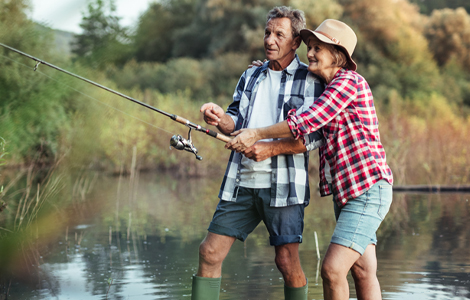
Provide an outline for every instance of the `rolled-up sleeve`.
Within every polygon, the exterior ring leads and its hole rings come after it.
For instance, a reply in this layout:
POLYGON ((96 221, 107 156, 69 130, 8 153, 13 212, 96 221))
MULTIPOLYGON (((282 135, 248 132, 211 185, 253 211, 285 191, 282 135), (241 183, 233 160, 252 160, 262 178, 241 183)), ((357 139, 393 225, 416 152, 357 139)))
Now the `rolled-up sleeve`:
POLYGON ((296 115, 296 111, 297 110, 293 109, 288 112, 287 121, 287 123, 293 135, 296 140, 300 138, 301 138, 304 144, 305 144, 306 141, 304 136, 300 131, 298 125, 297 126, 298 119, 296 115))
POLYGON ((327 124, 337 115, 348 106, 350 102, 356 99, 357 91, 357 85, 353 77, 347 75, 336 77, 327 87, 321 96, 316 100, 314 104, 305 111, 298 115, 297 115, 295 109, 288 112, 287 123, 295 139, 301 138, 305 146, 307 140, 304 136, 315 132, 327 124))
POLYGON ((320 147, 325 144, 325 140, 323 136, 319 131, 315 131, 307 134, 303 134, 297 125, 298 118, 296 115, 296 111, 297 110, 293 109, 289 111, 287 119, 287 123, 295 139, 299 139, 300 138, 307 149, 307 151, 311 151, 320 147))

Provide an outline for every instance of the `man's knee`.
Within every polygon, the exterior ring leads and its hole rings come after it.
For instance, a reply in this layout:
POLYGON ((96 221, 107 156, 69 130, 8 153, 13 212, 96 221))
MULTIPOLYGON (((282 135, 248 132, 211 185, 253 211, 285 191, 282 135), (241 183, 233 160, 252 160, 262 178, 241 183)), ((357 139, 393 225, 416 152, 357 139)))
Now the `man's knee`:
POLYGON ((229 251, 235 239, 236 238, 214 234, 209 233, 199 246, 199 254, 200 262, 205 263, 210 265, 214 265, 221 264, 225 258, 229 251))
POLYGON ((289 269, 298 267, 300 264, 300 262, 298 250, 298 245, 297 243, 295 244, 288 244, 280 246, 276 246, 276 252, 275 261, 276 265, 281 272, 284 270, 289 270, 289 269))
POLYGON ((200 260, 201 260, 206 263, 212 265, 217 264, 222 262, 224 258, 222 257, 221 259, 219 252, 214 245, 213 245, 205 240, 200 244, 199 249, 199 254, 200 260))
POLYGON ((292 265, 291 262, 290 257, 284 256, 276 255, 275 259, 275 263, 278 269, 282 271, 284 270, 288 270, 292 265))

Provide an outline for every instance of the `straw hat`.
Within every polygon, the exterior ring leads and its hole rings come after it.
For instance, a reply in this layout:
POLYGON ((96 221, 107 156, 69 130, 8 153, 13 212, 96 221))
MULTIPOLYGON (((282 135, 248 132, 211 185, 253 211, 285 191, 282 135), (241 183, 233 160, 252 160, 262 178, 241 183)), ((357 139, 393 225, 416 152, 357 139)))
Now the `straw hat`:
POLYGON ((356 35, 352 29, 346 24, 340 21, 332 19, 327 19, 320 24, 315 31, 307 29, 302 29, 300 33, 302 40, 307 44, 308 39, 311 35, 315 35, 319 40, 325 43, 335 45, 341 48, 346 55, 348 60, 348 65, 345 67, 354 71, 357 69, 357 65, 351 57, 354 51, 355 47, 357 43, 357 39, 356 35))

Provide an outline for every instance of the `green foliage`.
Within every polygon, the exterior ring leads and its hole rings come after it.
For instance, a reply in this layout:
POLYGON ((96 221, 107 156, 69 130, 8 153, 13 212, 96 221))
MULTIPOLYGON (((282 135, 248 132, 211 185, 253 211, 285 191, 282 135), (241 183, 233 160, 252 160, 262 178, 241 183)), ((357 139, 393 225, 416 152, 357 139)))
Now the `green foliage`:
MULTIPOLYGON (((134 42, 136 50, 135 55, 136 59, 140 61, 166 61, 173 56, 173 47, 177 41, 176 32, 190 25, 196 13, 197 7, 199 4, 199 0, 179 0, 171 1, 170 0, 152 3, 145 13, 141 16, 136 33, 134 38, 134 42)), ((205 41, 200 36, 199 30, 193 27, 193 35, 196 36, 199 43, 204 45, 205 41)), ((191 53, 197 53, 198 49, 198 45, 192 45, 191 53)), ((193 54, 192 56, 197 56, 197 54, 193 54)))
MULTIPOLYGON (((31 159, 39 153, 46 155, 46 159, 52 159, 58 147, 58 138, 60 130, 67 127, 67 101, 63 98, 72 92, 57 82, 51 81, 39 74, 44 70, 48 76, 52 75, 50 71, 39 67, 38 72, 33 72, 34 62, 8 50, 1 48, 0 53, 0 64, 4 72, 0 72, 0 133, 9 145, 11 162, 21 162, 25 159, 31 159)), ((32 53, 41 59, 48 60, 56 54, 52 49, 53 42, 51 32, 46 31, 29 20, 23 11, 26 7, 23 1, 0 1, 0 40, 4 43, 25 52, 32 53)))
POLYGON ((454 59, 461 62, 464 67, 468 69, 470 66, 470 17, 466 11, 462 8, 455 9, 457 10, 447 9, 437 10, 433 12, 426 25, 424 32, 426 37, 429 41, 429 46, 437 63, 441 66, 445 65, 450 60, 454 59))
POLYGON ((7 153, 5 151, 5 141, 1 136, 0 138, 0 166, 4 165, 5 164, 5 160, 4 157, 7 153))
POLYGON ((470 75, 460 62, 454 59, 448 62, 442 69, 442 73, 443 85, 445 87, 442 92, 446 99, 450 99, 448 100, 459 105, 461 111, 469 110, 470 106, 470 75))
MULTIPOLYGON (((7 153, 5 151, 5 141, 1 136, 0 138, 0 166, 4 165, 5 164, 5 160, 4 157, 7 153)), ((4 188, 2 184, 2 180, 0 180, 0 200, 1 200, 3 196, 3 192, 4 188)), ((5 204, 3 201, 0 204, 0 212, 3 211, 5 204)))
POLYGON ((128 57, 132 50, 126 28, 123 27, 119 24, 120 18, 114 15, 116 9, 114 4, 114 0, 109 0, 108 5, 102 0, 97 0, 88 4, 88 12, 84 15, 80 26, 84 33, 74 35, 75 39, 72 44, 72 52, 77 55, 79 60, 93 67, 101 67, 109 63, 116 64, 122 64, 128 57))
POLYGON ((469 12, 470 12, 470 4, 468 0, 410 0, 411 3, 416 3, 419 7, 421 12, 428 15, 432 14, 434 10, 437 10, 447 8, 456 9, 460 7, 462 7, 469 12))
POLYGON ((117 83, 120 88, 129 89, 136 87, 143 89, 153 89, 165 94, 188 90, 194 99, 224 98, 231 97, 239 77, 246 68, 249 62, 248 56, 244 54, 234 53, 229 53, 219 56, 215 59, 206 59, 198 60, 190 58, 183 58, 173 59, 164 64, 148 62, 139 63, 133 60, 127 63, 122 69, 118 68, 108 68, 107 73, 110 78, 117 83))
POLYGON ((415 7, 404 0, 397 1, 389 0, 359 0, 357 1, 340 1, 343 5, 346 21, 352 24, 358 35, 358 44, 353 58, 357 58, 358 70, 369 82, 372 88, 379 87, 396 90, 404 97, 413 98, 415 94, 428 94, 436 89, 439 79, 439 69, 433 60, 426 41, 417 24, 421 18, 415 7))
POLYGON ((184 56, 194 58, 200 58, 213 57, 228 52, 238 52, 253 51, 251 55, 262 55, 262 35, 255 47, 251 44, 250 33, 264 28, 267 11, 277 4, 273 1, 263 0, 251 1, 187 0, 176 0, 153 3, 141 17, 135 38, 136 52, 136 58, 140 61, 152 61, 165 62, 172 58, 184 56))
MULTIPOLYGON (((229 152, 223 148, 223 143, 198 132, 193 132, 193 141, 200 154, 204 159, 204 163, 197 161, 193 155, 187 152, 170 149, 169 142, 172 135, 177 134, 187 137, 188 128, 183 126, 167 117, 140 107, 126 101, 113 101, 112 97, 104 95, 100 100, 110 103, 122 112, 108 112, 105 118, 101 118, 99 122, 101 130, 94 141, 101 154, 102 161, 107 162, 106 168, 118 172, 122 166, 125 172, 131 170, 131 159, 135 152, 136 162, 140 169, 170 169, 175 173, 198 175, 206 174, 210 171, 222 172, 222 167, 229 152)), ((188 93, 182 92, 174 94, 163 95, 157 92, 146 91, 144 95, 141 91, 134 90, 127 93, 138 99, 145 99, 145 102, 164 111, 182 116, 196 123, 200 123, 202 119, 199 112, 200 104, 191 100, 188 93)), ((77 145, 76 151, 80 152, 84 150, 77 145)), ((93 130, 94 125, 86 130, 93 130)))
POLYGON ((328 1, 306 0, 290 0, 289 5, 298 9, 304 11, 307 25, 306 27, 313 29, 319 25, 326 19, 340 19, 343 13, 343 7, 336 0, 328 1))

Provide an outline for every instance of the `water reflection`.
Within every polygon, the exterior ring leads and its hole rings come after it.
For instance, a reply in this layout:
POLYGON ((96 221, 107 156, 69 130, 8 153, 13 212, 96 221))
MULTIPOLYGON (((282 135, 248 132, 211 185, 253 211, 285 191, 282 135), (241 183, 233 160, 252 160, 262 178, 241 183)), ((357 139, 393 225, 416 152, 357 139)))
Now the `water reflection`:
MULTIPOLYGON (((217 202, 219 179, 178 179, 155 174, 138 174, 134 178, 97 175, 93 190, 74 203, 75 214, 83 221, 62 229, 63 233, 42 256, 39 278, 32 286, 13 281, 9 294, 12 299, 190 299, 191 277, 197 270, 198 245, 204 236, 217 202)), ((470 299, 470 257, 468 253, 470 239, 469 194, 408 194, 396 193, 390 214, 378 232, 377 254, 379 261, 379 275, 384 299, 470 299)), ((224 263, 221 299, 283 299, 283 281, 274 263, 274 250, 269 244, 267 231, 260 225, 249 237, 246 243, 236 242, 224 263)), ((323 299, 314 233, 318 235, 321 256, 325 253, 335 224, 331 200, 314 195, 311 204, 306 211, 304 242, 300 248, 303 267, 309 279, 309 299, 323 299)), ((353 282, 350 278, 351 298, 355 298, 353 282)))

